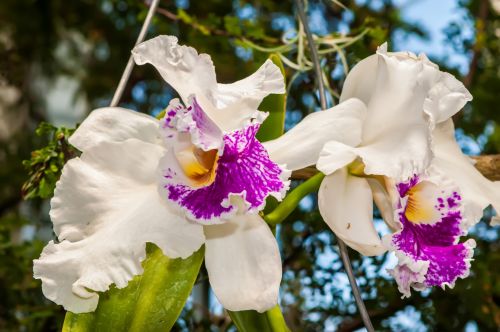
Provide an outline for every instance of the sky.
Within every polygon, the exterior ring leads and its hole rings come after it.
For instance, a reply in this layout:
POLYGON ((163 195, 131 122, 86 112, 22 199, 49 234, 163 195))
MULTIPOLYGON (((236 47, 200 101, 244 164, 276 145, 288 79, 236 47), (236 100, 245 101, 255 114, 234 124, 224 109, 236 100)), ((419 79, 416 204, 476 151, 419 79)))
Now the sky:
POLYGON ((402 15, 406 20, 420 22, 429 33, 430 37, 429 41, 414 37, 404 40, 398 37, 394 42, 398 48, 411 51, 417 54, 421 52, 427 53, 428 57, 442 59, 447 58, 448 63, 459 68, 462 74, 467 74, 469 60, 467 55, 457 53, 446 40, 444 30, 451 21, 460 22, 462 29, 462 33, 469 35, 473 34, 471 22, 465 17, 465 13, 458 8, 458 0, 395 0, 402 10, 402 15))

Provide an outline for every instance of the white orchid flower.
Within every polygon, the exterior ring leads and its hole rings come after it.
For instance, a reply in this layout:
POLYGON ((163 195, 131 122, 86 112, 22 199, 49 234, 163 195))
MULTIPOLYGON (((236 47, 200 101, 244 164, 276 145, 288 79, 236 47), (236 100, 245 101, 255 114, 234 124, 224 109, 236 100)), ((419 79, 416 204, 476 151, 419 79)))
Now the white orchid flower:
MULTIPOLYGON (((312 114, 277 141, 265 143, 272 159, 278 162, 285 162, 293 170, 312 164, 313 155, 318 157, 317 168, 326 174, 318 193, 320 213, 331 229, 352 248, 365 255, 378 255, 389 249, 397 250, 401 265, 392 272, 404 294, 409 295, 409 285, 419 288, 435 285, 453 285, 456 278, 467 276, 474 243, 470 241, 459 245, 458 240, 470 224, 476 222, 482 215, 483 209, 491 203, 500 208, 498 186, 483 178, 461 152, 454 139, 450 117, 461 109, 472 97, 465 87, 451 75, 443 72, 423 55, 417 56, 409 52, 388 53, 384 43, 375 54, 360 62, 347 76, 338 106, 322 112, 312 114), (313 116, 323 132, 330 133, 319 138, 326 143, 321 151, 309 149, 312 158, 303 162, 298 158, 304 154, 296 149, 296 159, 282 148, 297 136, 311 131, 313 116), (397 232, 383 244, 373 224, 373 200, 377 204, 390 228, 397 232), (412 183, 412 187, 403 192, 396 189, 406 183, 412 183), (452 258, 438 260, 438 253, 449 253, 452 258), (344 122, 349 115, 359 121, 344 122), (443 180, 442 173, 452 180, 443 180), (425 238, 426 232, 434 234, 425 238)), ((304 139, 304 147, 297 148, 306 150, 308 141, 304 139)))
POLYGON ((122 289, 134 276, 142 273, 146 242, 153 242, 170 258, 186 258, 205 244, 205 262, 210 282, 215 294, 225 308, 235 311, 252 309, 262 312, 276 305, 281 277, 281 259, 276 241, 266 222, 256 213, 264 206, 266 197, 272 195, 281 200, 288 187, 290 172, 270 159, 265 149, 254 136, 265 117, 257 108, 263 98, 271 93, 284 93, 284 82, 280 69, 269 60, 251 76, 232 84, 217 84, 213 63, 208 55, 197 53, 193 48, 178 45, 176 37, 160 36, 139 45, 132 51, 137 64, 151 63, 183 99, 171 101, 162 120, 120 108, 104 108, 93 111, 70 138, 70 143, 83 152, 81 157, 70 160, 64 168, 51 203, 50 214, 58 241, 51 241, 42 252, 40 259, 34 261, 34 276, 41 280, 44 296, 76 313, 95 311, 100 292, 107 291, 112 283, 122 289))
POLYGON ((372 223, 372 201, 378 197, 377 175, 402 181, 424 172, 432 160, 431 133, 433 125, 448 118, 461 108, 471 98, 464 86, 450 75, 442 72, 424 56, 417 57, 408 53, 388 53, 384 43, 375 54, 361 61, 349 73, 345 81, 339 105, 330 109, 313 114, 293 128, 278 141, 273 141, 265 144, 273 160, 285 163, 292 170, 316 163, 318 169, 326 175, 319 192, 319 207, 323 217, 331 229, 351 247, 366 255, 376 255, 386 251, 372 223), (299 162, 301 153, 294 158, 283 146, 289 145, 299 133, 314 130, 306 127, 309 123, 308 118, 313 116, 327 134, 317 138, 324 143, 323 147, 311 153, 311 158, 304 163, 299 162), (355 120, 346 125, 342 119, 348 116, 355 120))
MULTIPOLYGON (((395 233, 384 237, 385 246, 395 252, 398 259, 397 267, 388 271, 394 276, 403 297, 409 297, 412 289, 421 290, 431 286, 449 287, 453 289, 456 279, 468 277, 475 243, 472 239, 459 243, 460 236, 466 235, 469 229, 482 218, 484 209, 490 205, 500 213, 500 182, 492 182, 480 174, 468 157, 463 154, 455 139, 453 121, 449 119, 437 125, 432 132, 432 144, 434 156, 429 167, 424 174, 416 175, 408 181, 393 185, 390 180, 386 181, 385 189, 388 195, 380 195, 380 201, 384 201, 381 205, 394 211, 393 218, 399 222, 395 233)), ((390 210, 383 213, 390 219, 390 210)), ((493 221, 498 221, 498 215, 493 217, 493 221)))

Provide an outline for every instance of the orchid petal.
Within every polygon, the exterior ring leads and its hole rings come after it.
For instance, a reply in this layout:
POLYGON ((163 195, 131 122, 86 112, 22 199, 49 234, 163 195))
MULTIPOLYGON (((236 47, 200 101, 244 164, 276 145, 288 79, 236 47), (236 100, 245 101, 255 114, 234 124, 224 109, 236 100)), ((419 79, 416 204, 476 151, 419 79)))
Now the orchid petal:
POLYGON ((135 138, 142 141, 152 143, 156 143, 160 141, 158 130, 159 127, 158 120, 150 116, 123 108, 113 107, 107 107, 94 110, 89 115, 78 128, 69 139, 70 143, 81 151, 89 149, 103 142, 121 142, 130 138, 135 138))
POLYGON ((270 94, 285 94, 285 88, 284 77, 278 66, 268 59, 255 73, 243 79, 231 84, 223 84, 219 83, 213 93, 215 105, 217 109, 208 110, 211 116, 223 131, 230 132, 241 129, 251 122, 256 123, 261 123, 266 119, 267 114, 257 110, 263 99, 270 94))
MULTIPOLYGON (((344 83, 340 101, 352 98, 358 98, 367 104, 370 112, 370 104, 380 105, 384 102, 376 99, 384 99, 394 107, 381 108, 377 109, 377 113, 367 117, 379 117, 383 119, 391 119, 390 114, 395 115, 399 112, 404 112, 408 115, 408 110, 399 108, 395 100, 399 101, 397 94, 401 94, 401 100, 412 96, 416 105, 431 117, 434 123, 439 123, 449 118, 460 110, 466 102, 472 100, 472 96, 460 81, 448 73, 440 71, 438 66, 430 61, 424 54, 416 55, 410 52, 387 52, 387 43, 379 47, 377 54, 368 57, 357 64, 349 73, 344 83), (397 98, 388 98, 387 93, 397 98), (382 112, 387 116, 382 116, 382 112)), ((396 116, 395 120, 405 120, 396 116)), ((421 112, 417 112, 416 117, 421 112)))
POLYGON ((232 311, 249 310, 256 310, 263 313, 277 304, 282 271, 279 249, 276 240, 266 223, 257 215, 238 215, 225 224, 205 226, 206 243, 205 262, 212 288, 216 296, 225 308, 232 311))
POLYGON ((229 84, 218 84, 216 92, 217 108, 223 108, 237 102, 243 101, 249 109, 253 110, 257 109, 263 98, 270 94, 285 94, 285 86, 283 76, 278 66, 269 59, 264 62, 264 63, 256 72, 249 76, 236 82, 229 84))
MULTIPOLYGON (((210 56, 206 54, 198 54, 194 48, 182 45, 178 45, 178 39, 173 36, 159 36, 137 45, 132 51, 135 62, 139 65, 143 65, 149 63, 155 67, 166 82, 176 90, 185 104, 189 104, 189 96, 194 95, 201 99, 206 99, 213 103, 213 97, 212 92, 217 86, 215 70, 210 56)), ((209 105, 201 105, 205 108, 209 105)))
POLYGON ((475 245, 475 241, 471 239, 459 244, 460 237, 465 231, 463 220, 462 196, 455 184, 436 170, 431 170, 431 175, 421 177, 415 176, 407 182, 399 183, 397 187, 401 197, 400 206, 396 213, 401 224, 401 230, 384 238, 384 243, 390 250, 395 251, 399 259, 398 265, 394 269, 389 271, 395 278, 404 296, 410 296, 410 286, 418 290, 433 286, 443 287, 448 286, 452 288, 458 278, 464 278, 469 275, 470 263, 475 245))
POLYGON ((433 141, 435 157, 431 165, 447 175, 455 181, 462 193, 464 204, 464 216, 467 227, 471 227, 482 218, 484 209, 491 204, 498 214, 500 213, 500 181, 493 182, 487 179, 473 166, 473 161, 463 154, 455 139, 453 122, 449 120, 435 127, 433 141))
POLYGON ((394 219, 394 209, 392 204, 393 200, 391 197, 391 192, 387 192, 388 182, 389 182, 385 177, 383 180, 371 178, 366 179, 370 186, 373 196, 373 200, 375 204, 379 210, 383 219, 389 227, 393 230, 398 230, 400 227, 400 223, 394 219))
POLYGON ((205 54, 198 54, 194 48, 178 44, 177 38, 172 36, 159 36, 136 46, 132 52, 135 62, 139 65, 150 63, 156 68, 165 81, 173 87, 179 94, 184 103, 188 106, 191 97, 195 96, 198 102, 211 119, 225 132, 229 132, 240 129, 249 124, 254 118, 260 123, 265 119, 265 115, 257 111, 258 106, 264 97, 272 93, 284 93, 285 89, 283 76, 278 67, 269 60, 264 63, 255 73, 246 78, 231 84, 217 84, 215 69, 209 55, 205 54))
POLYGON ((372 194, 368 183, 365 179, 349 175, 346 169, 343 168, 330 175, 326 176, 322 183, 318 193, 318 201, 319 207, 322 217, 335 234, 348 245, 362 254, 369 256, 382 254, 385 250, 374 226, 373 221, 373 211, 372 194))
POLYGON ((359 155, 364 165, 364 173, 368 175, 382 175, 399 180, 407 179, 413 175, 415 170, 424 170, 430 162, 432 155, 427 136, 427 126, 416 126, 396 129, 372 142, 358 147, 353 147, 334 141, 326 143, 320 155, 317 165, 318 169, 327 174, 329 174, 353 161, 359 155))
POLYGON ((63 306, 68 310, 77 313, 93 311, 97 305, 99 296, 96 292, 106 291, 113 283, 119 288, 124 288, 132 277, 142 273, 141 261, 146 257, 145 248, 147 242, 152 242, 161 248, 164 254, 172 258, 186 258, 199 248, 204 242, 204 234, 201 226, 187 222, 183 217, 171 211, 158 193, 156 169, 159 157, 165 152, 161 146, 130 139, 119 143, 102 143, 86 150, 81 157, 70 160, 64 168, 51 203, 51 217, 60 243, 50 242, 42 252, 40 259, 34 261, 34 277, 42 280, 42 288, 46 297, 63 306))
POLYGON ((167 147, 174 147, 182 138, 181 132, 190 134, 189 138, 190 144, 205 151, 214 150, 221 150, 223 145, 223 133, 216 124, 204 111, 198 103, 195 97, 191 97, 189 106, 186 109, 177 98, 171 100, 165 111, 165 115, 161 121, 161 125, 163 134, 167 147))
POLYGON ((307 116, 294 127, 282 136, 277 139, 263 143, 273 161, 279 164, 286 164, 288 169, 295 170, 315 164, 325 143, 329 141, 337 141, 351 146, 355 146, 359 144, 361 140, 362 122, 365 116, 366 108, 364 104, 357 99, 353 98, 327 110, 313 113, 307 116))
POLYGON ((362 142, 357 152, 366 164, 365 174, 385 175, 402 181, 414 175, 423 173, 430 163, 432 156, 430 145, 431 130, 436 124, 445 120, 460 110, 472 97, 462 84, 449 74, 441 72, 437 66, 431 62, 423 55, 417 56, 408 52, 388 53, 386 43, 379 48, 377 54, 362 61, 354 67, 347 77, 340 100, 346 100, 350 98, 360 98, 366 105, 368 110, 363 127, 362 142))

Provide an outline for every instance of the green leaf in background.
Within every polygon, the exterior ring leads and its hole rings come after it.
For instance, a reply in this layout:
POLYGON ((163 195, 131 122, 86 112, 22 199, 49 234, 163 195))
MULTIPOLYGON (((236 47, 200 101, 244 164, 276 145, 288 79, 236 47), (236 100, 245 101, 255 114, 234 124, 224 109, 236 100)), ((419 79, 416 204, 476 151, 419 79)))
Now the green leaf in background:
MULTIPOLYGON (((256 136, 259 141, 263 142, 275 139, 281 136, 284 132, 284 126, 286 110, 286 94, 271 94, 264 99, 259 106, 259 111, 268 112, 268 116, 261 126, 256 136)), ((284 79, 286 86, 286 77, 283 64, 278 54, 272 54, 268 57, 273 63, 279 67, 284 79)), ((266 214, 274 210, 278 204, 278 201, 273 197, 268 197, 265 208, 263 212, 266 214)))
POLYGON ((99 304, 95 312, 83 314, 75 314, 67 312, 62 332, 86 332, 103 331, 107 332, 122 331, 138 332, 157 331, 169 331, 176 321, 182 310, 195 282, 204 257, 204 246, 187 259, 171 259, 163 255, 162 250, 151 244, 147 244, 147 257, 143 263, 144 273, 130 281, 126 288, 120 289, 113 287, 108 292, 100 294, 99 304))
POLYGON ((22 196, 26 199, 40 198, 44 199, 52 197, 56 183, 60 176, 62 168, 68 160, 78 155, 79 152, 69 144, 68 139, 75 130, 63 127, 56 127, 43 121, 36 130, 36 135, 48 140, 46 146, 36 150, 31 153, 31 159, 23 161, 23 165, 28 172, 29 178, 23 185, 21 190, 22 196))
POLYGON ((286 324, 278 304, 275 307, 262 314, 252 310, 235 312, 228 311, 229 314, 232 320, 240 332, 286 332, 290 331, 286 324))
MULTIPOLYGON (((284 131, 284 125, 286 109, 286 94, 271 94, 265 98, 259 106, 259 111, 268 112, 269 115, 262 125, 257 135, 257 139, 262 142, 275 139, 282 135, 284 131)), ((279 67, 284 77, 286 77, 283 64, 278 54, 270 54, 269 59, 279 67)))
MULTIPOLYGON (((263 313, 251 310, 245 311, 228 311, 233 322, 240 332, 284 332, 289 331, 278 304, 275 307, 263 313)), ((279 137, 283 134, 286 108, 286 94, 273 94, 266 97, 259 106, 259 111, 269 112, 269 115, 262 125, 256 137, 262 142, 274 139, 279 137)), ((277 205, 276 199, 272 197, 267 199, 264 213, 274 210, 277 205)), ((269 58, 279 67, 285 78, 285 73, 283 65, 280 58, 277 54, 271 54, 269 58)))

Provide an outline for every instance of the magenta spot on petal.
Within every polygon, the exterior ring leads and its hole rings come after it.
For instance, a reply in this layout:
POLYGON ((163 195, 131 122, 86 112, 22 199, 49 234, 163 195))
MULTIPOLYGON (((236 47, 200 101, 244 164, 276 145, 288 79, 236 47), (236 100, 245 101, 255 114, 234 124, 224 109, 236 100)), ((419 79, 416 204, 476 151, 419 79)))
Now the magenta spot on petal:
POLYGON ((458 206, 459 204, 458 205, 458 200, 457 200, 452 197, 448 197, 450 198, 447 198, 448 207, 450 208, 454 208, 458 206))
POLYGON ((407 193, 409 189, 410 189, 414 186, 419 182, 419 178, 418 175, 414 175, 410 180, 405 182, 399 183, 397 185, 397 189, 400 195, 400 197, 404 197, 407 193))
POLYGON ((282 169, 276 164, 270 160, 266 150, 255 137, 260 125, 251 125, 243 129, 224 135, 224 149, 222 154, 218 159, 215 179, 210 185, 199 188, 195 188, 182 184, 169 184, 165 185, 170 200, 187 209, 197 220, 208 220, 219 217, 233 210, 233 206, 223 206, 223 203, 229 199, 230 194, 239 194, 244 193, 246 201, 251 209, 259 208, 263 205, 267 196, 272 193, 278 193, 284 189, 285 185, 281 179, 282 169))
MULTIPOLYGON (((396 248, 400 250, 415 261, 429 261, 429 267, 425 279, 426 286, 440 286, 446 283, 451 284, 459 277, 465 275, 468 269, 469 248, 462 243, 456 243, 462 232, 460 225, 462 221, 462 215, 459 209, 460 203, 460 197, 456 192, 445 198, 446 199, 438 198, 439 207, 443 210, 441 220, 433 224, 416 224, 409 221, 403 213, 398 214, 403 227, 401 231, 393 235, 392 242, 396 248), (449 206, 445 208, 445 200, 449 206)), ((415 183, 411 187, 405 188, 407 192, 415 183)))

